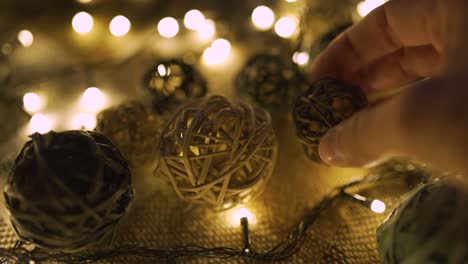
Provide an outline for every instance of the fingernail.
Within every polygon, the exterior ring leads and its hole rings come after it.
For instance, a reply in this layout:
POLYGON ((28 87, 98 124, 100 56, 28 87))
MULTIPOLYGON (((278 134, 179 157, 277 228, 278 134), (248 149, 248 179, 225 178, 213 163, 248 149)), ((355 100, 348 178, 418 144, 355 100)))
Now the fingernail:
POLYGON ((339 128, 334 128, 329 130, 327 134, 322 138, 319 147, 319 154, 322 160, 329 165, 342 167, 348 165, 345 157, 339 148, 338 140, 339 128))

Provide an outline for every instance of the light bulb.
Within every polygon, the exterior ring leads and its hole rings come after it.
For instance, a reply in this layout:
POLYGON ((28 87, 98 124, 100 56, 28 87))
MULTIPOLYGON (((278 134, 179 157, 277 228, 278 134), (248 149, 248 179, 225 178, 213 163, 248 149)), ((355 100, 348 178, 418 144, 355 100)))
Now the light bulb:
POLYGON ((253 10, 251 18, 253 23, 258 29, 263 30, 269 29, 273 24, 274 22, 275 16, 272 10, 269 8, 265 6, 258 6, 253 10))
POLYGON ((93 19, 91 15, 85 12, 79 12, 73 17, 72 22, 72 26, 75 31, 80 34, 85 34, 91 31, 93 27, 93 19))
POLYGON ((160 20, 157 27, 160 35, 166 38, 171 38, 177 35, 177 34, 179 30, 179 26, 177 20, 171 17, 167 17, 160 20))
POLYGON ((187 29, 194 30, 199 30, 205 23, 205 18, 203 14, 198 10, 196 10, 194 9, 187 12, 184 17, 184 24, 187 29))
POLYGON ((371 204, 371 210, 377 213, 381 213, 385 212, 386 208, 386 204, 379 200, 373 200, 371 204))
POLYGON ((231 50, 231 45, 229 41, 225 39, 218 39, 214 41, 213 41, 211 45, 212 48, 218 52, 224 55, 225 54, 229 54, 229 53, 231 50))
POLYGON ((28 47, 32 45, 34 41, 34 38, 32 33, 28 30, 22 30, 18 33, 17 37, 18 41, 25 47, 28 47))
POLYGON ((205 22, 198 31, 199 37, 204 40, 209 39, 214 36, 214 35, 216 31, 215 24, 213 20, 207 19, 205 22))
POLYGON ((289 17, 283 17, 276 22, 275 27, 275 31, 280 37, 287 38, 291 37, 294 34, 296 30, 297 24, 295 20, 289 17))
POLYGON ((239 208, 234 215, 232 220, 234 224, 239 224, 242 217, 243 218, 246 218, 250 221, 248 222, 252 222, 253 218, 253 216, 251 212, 246 208, 239 208))
POLYGON ((303 65, 307 64, 309 60, 309 54, 306 52, 295 52, 292 59, 294 63, 295 63, 302 66, 303 65))
POLYGON ((100 90, 98 88, 94 87, 89 87, 83 94, 81 102, 85 109, 90 110, 99 110, 103 107, 104 103, 104 96, 100 90))
POLYGON ((52 125, 51 121, 47 117, 42 114, 41 114, 38 113, 33 115, 30 121, 30 132, 33 133, 39 133, 43 134, 49 132, 51 129, 52 125))
POLYGON ((88 113, 81 113, 77 115, 76 115, 73 121, 73 127, 76 129, 82 129, 93 130, 96 126, 96 118, 92 115, 88 113))
POLYGON ((28 93, 23 96, 23 100, 24 108, 29 111, 32 112, 34 112, 41 109, 42 104, 41 99, 37 94, 33 93, 28 93))
POLYGON ((124 16, 120 15, 118 15, 112 19, 109 25, 109 29, 112 35, 119 37, 125 36, 130 30, 131 26, 129 19, 124 16))

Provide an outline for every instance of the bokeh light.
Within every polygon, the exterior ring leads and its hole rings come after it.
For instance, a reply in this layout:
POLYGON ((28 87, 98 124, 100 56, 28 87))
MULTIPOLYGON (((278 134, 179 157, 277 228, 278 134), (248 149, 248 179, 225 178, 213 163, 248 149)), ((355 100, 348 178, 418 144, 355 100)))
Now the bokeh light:
POLYGON ((373 200, 371 204, 371 210, 375 212, 376 213, 381 213, 385 212, 386 208, 386 204, 379 200, 373 200))
POLYGON ((292 59, 294 63, 295 63, 302 66, 307 64, 309 60, 309 54, 306 52, 295 52, 293 55, 292 59))
POLYGON ((160 35, 166 38, 171 38, 175 36, 176 36, 179 31, 179 25, 176 19, 175 19, 171 17, 168 17, 161 19, 158 24, 157 28, 160 35))
POLYGON ((103 107, 104 103, 104 96, 100 90, 98 88, 94 87, 90 87, 84 92, 82 97, 82 101, 81 101, 84 108, 88 110, 99 110, 103 107))
POLYGON ((205 22, 205 18, 201 11, 195 9, 187 12, 184 17, 184 24, 187 29, 192 30, 198 30, 202 28, 204 26, 205 22))
POLYGON ((79 12, 73 17, 72 22, 72 26, 75 31, 80 34, 85 34, 91 31, 93 27, 93 20, 92 16, 88 13, 84 12, 79 12))
POLYGON ((296 21, 292 18, 288 17, 283 17, 276 22, 275 27, 275 32, 281 37, 285 38, 289 38, 295 33, 297 25, 296 21))
POLYGON ((269 29, 273 25, 275 17, 274 13, 271 9, 266 6, 258 6, 253 10, 251 18, 253 23, 257 28, 261 30, 265 30, 269 29))
POLYGON ((207 19, 200 29, 198 31, 199 37, 203 40, 209 39, 213 37, 216 31, 216 29, 215 24, 213 20, 207 19))
POLYGON ((209 65, 214 65, 220 63, 224 61, 229 57, 231 50, 231 45, 229 41, 225 39, 218 39, 214 41, 213 41, 210 47, 206 48, 203 54, 203 60, 206 65, 211 66, 209 65))
POLYGON ((372 11, 376 8, 382 5, 386 2, 388 2, 385 0, 367 0, 360 2, 357 6, 357 10, 360 16, 363 17, 370 13, 372 11))
POLYGON ((18 41, 25 47, 29 47, 33 44, 34 40, 33 34, 28 30, 22 30, 18 33, 17 37, 18 41))
POLYGON ((42 106, 42 101, 39 95, 38 95, 34 93, 28 93, 23 96, 23 103, 24 107, 27 111, 34 112, 40 110, 42 106))
POLYGON ((52 127, 52 123, 49 118, 48 118, 42 114, 37 113, 33 115, 30 121, 30 132, 33 133, 39 133, 43 134, 48 132, 50 131, 52 127))
POLYGON ((129 19, 124 16, 120 15, 118 15, 112 19, 109 25, 109 29, 112 35, 119 37, 125 36, 130 30, 131 26, 129 19))
POLYGON ((93 130, 96 126, 97 121, 96 120, 95 116, 92 115, 88 113, 80 113, 74 117, 73 124, 74 129, 80 129, 93 130))

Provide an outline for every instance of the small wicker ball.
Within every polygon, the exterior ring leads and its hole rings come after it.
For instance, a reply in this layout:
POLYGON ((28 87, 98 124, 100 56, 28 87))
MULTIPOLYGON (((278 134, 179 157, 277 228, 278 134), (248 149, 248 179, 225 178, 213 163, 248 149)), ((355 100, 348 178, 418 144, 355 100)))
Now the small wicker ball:
POLYGON ((260 193, 271 175, 276 161, 277 149, 277 142, 271 124, 270 116, 266 111, 241 102, 233 101, 221 96, 212 96, 184 105, 174 114, 163 130, 161 138, 161 152, 160 167, 162 174, 169 178, 178 195, 183 199, 192 202, 208 205, 216 209, 226 209, 241 203, 245 203, 260 193))
POLYGON ((158 148, 159 137, 161 126, 161 121, 156 114, 152 113, 143 103, 135 101, 130 101, 107 109, 98 114, 96 130, 106 136, 115 144, 132 167, 138 167, 150 164, 157 166, 159 153, 158 148))
POLYGON ((147 72, 144 78, 144 88, 150 95, 155 111, 162 113, 171 112, 180 105, 185 103, 195 98, 204 97, 207 91, 207 86, 206 82, 199 72, 190 65, 178 60, 165 60, 157 63, 147 72))
POLYGON ((269 110, 275 116, 289 111, 297 95, 305 91, 308 87, 307 81, 302 75, 298 67, 291 60, 287 60, 279 56, 268 54, 259 54, 250 58, 244 67, 238 75, 235 84, 237 93, 254 104, 269 110))
POLYGON ((313 83, 305 93, 296 98, 293 110, 293 116, 298 136, 303 144, 307 157, 314 161, 321 162, 318 152, 319 143, 321 138, 328 130, 351 116, 357 111, 367 106, 367 98, 359 88, 348 85, 338 80, 330 78, 326 78, 313 83))
POLYGON ((417 263, 449 264, 468 263, 468 232, 466 225, 468 218, 468 196, 462 191, 450 186, 443 182, 435 182, 424 186, 409 194, 389 216, 383 224, 377 229, 377 238, 381 260, 383 264, 417 263))
POLYGON ((97 246, 109 244, 112 239, 118 223, 133 197, 133 191, 129 169, 126 162, 117 149, 106 137, 99 133, 88 131, 67 131, 63 132, 50 132, 43 135, 36 133, 31 136, 31 140, 26 142, 16 159, 4 190, 4 197, 6 206, 10 213, 11 222, 18 236, 23 240, 44 248, 67 252, 95 249, 97 246))

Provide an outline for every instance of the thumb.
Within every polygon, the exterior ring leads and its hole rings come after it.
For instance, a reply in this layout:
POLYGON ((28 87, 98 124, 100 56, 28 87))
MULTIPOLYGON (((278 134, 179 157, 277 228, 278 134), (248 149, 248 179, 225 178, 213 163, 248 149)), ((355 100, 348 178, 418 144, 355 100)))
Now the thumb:
POLYGON ((406 88, 400 93, 386 101, 357 113, 331 130, 322 138, 319 148, 320 157, 328 164, 343 167, 356 167, 371 166, 390 158, 401 157, 412 159, 431 164, 443 169, 468 171, 465 160, 468 154, 468 107, 466 103, 468 99, 468 89, 459 85, 467 82, 459 81, 454 86, 442 79, 428 79, 414 84, 406 88))

